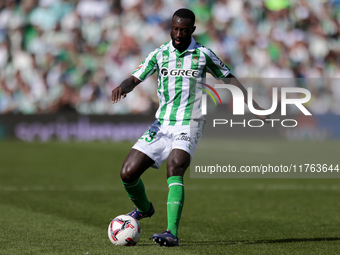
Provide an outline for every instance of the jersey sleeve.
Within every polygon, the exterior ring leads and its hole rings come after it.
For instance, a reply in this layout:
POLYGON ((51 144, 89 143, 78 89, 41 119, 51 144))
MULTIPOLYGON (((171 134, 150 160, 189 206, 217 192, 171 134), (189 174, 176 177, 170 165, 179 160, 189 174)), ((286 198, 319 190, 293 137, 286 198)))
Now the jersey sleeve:
POLYGON ((138 66, 132 74, 134 76, 138 79, 142 81, 143 81, 153 74, 157 69, 157 59, 156 59, 158 52, 158 50, 154 50, 156 51, 151 52, 146 58, 143 63, 138 66))
POLYGON ((210 51, 212 50, 205 48, 207 49, 203 52, 206 58, 206 64, 207 70, 213 77, 217 79, 221 79, 225 78, 231 73, 229 68, 216 56, 214 52, 210 51))

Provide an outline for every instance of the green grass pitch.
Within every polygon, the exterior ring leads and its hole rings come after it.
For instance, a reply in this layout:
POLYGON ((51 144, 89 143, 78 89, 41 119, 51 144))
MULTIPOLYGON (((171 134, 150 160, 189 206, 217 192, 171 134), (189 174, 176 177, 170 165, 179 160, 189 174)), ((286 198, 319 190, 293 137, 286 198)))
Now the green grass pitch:
MULTIPOLYGON (((143 177, 149 199, 153 202, 156 212, 153 217, 141 220, 142 238, 135 247, 117 247, 111 244, 107 235, 107 228, 111 219, 118 215, 128 213, 133 206, 120 183, 119 175, 120 167, 132 144, 127 142, 121 143, 64 143, 60 142, 44 143, 25 143, 13 141, 0 142, 0 254, 340 254, 340 179, 191 179, 188 172, 185 178, 186 197, 179 231, 180 247, 169 248, 156 246, 151 239, 153 233, 166 230, 166 204, 167 194, 166 173, 164 165, 160 170, 151 169, 146 172, 143 177)), ((283 141, 261 141, 261 146, 275 146, 275 153, 289 154, 293 155, 300 154, 307 158, 321 157, 338 160, 339 165, 339 142, 332 141, 323 143, 303 142, 290 143, 293 146, 280 146, 288 143, 283 141)), ((256 148, 256 140, 249 141, 243 140, 242 144, 248 151, 246 156, 240 152, 231 150, 226 153, 233 163, 242 161, 245 165, 253 159, 260 163, 262 157, 270 157, 270 154, 251 153, 250 148, 256 148)), ((281 163, 291 164, 289 157, 283 157, 281 163)))

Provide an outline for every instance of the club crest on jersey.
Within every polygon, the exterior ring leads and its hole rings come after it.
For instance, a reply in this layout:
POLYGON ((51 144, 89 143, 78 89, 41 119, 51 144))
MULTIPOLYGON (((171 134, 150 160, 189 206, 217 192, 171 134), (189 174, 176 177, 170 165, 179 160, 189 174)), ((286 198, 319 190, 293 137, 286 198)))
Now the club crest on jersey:
POLYGON ((176 68, 170 70, 170 72, 167 68, 163 67, 160 71, 160 74, 165 77, 170 76, 177 77, 181 76, 182 77, 198 77, 199 72, 198 70, 186 69, 178 69, 176 68))
POLYGON ((199 61, 198 58, 199 57, 195 57, 192 59, 192 63, 196 65, 199 61))

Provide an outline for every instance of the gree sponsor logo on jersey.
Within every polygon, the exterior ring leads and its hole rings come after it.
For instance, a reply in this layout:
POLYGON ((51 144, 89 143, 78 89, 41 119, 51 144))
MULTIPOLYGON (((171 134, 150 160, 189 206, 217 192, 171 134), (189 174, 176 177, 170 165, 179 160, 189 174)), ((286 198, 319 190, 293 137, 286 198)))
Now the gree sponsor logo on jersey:
POLYGON ((180 77, 178 76, 187 77, 198 77, 199 73, 199 71, 198 70, 186 69, 180 69, 174 68, 169 71, 168 68, 163 67, 160 71, 160 74, 165 77, 167 76, 180 77))

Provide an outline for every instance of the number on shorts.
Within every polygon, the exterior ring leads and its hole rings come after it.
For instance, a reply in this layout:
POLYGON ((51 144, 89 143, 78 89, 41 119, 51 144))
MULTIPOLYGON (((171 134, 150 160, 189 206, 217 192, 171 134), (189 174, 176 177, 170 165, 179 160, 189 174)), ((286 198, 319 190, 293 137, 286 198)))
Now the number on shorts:
POLYGON ((154 138, 154 137, 156 134, 156 132, 152 131, 150 131, 150 129, 146 131, 145 134, 139 139, 143 139, 147 142, 152 142, 154 138))

